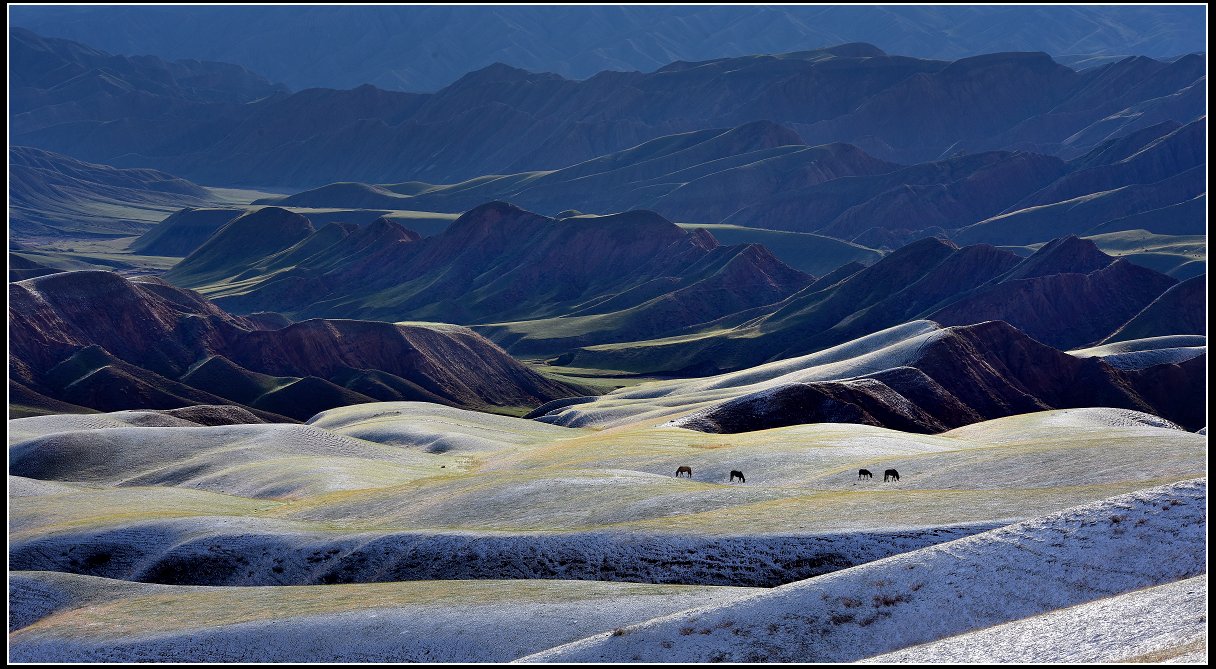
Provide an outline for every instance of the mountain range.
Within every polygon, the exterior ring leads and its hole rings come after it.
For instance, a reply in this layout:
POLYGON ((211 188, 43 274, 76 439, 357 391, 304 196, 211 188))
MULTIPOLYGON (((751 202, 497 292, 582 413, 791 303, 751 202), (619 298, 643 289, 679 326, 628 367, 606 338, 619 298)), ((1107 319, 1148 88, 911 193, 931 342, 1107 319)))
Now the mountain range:
MULTIPOLYGON (((609 345, 585 346, 559 357, 562 364, 643 372, 665 369, 695 369, 701 373, 740 369, 837 345, 911 320, 926 319, 946 325, 964 325, 993 320, 1006 321, 1040 342, 1061 348, 1078 348, 1106 339, 1178 282, 1168 276, 1104 254, 1088 241, 1069 236, 1052 242, 1025 259, 989 245, 959 246, 933 238, 911 243, 869 267, 847 266, 829 280, 822 280, 769 307, 737 314, 669 337, 609 345)), ((1190 300, 1186 320, 1202 318, 1202 308, 1190 300)), ((507 341, 503 332, 485 328, 490 337, 507 341)))
POLYGON ((379 185, 336 183, 292 195, 267 198, 257 202, 282 206, 405 209, 460 213, 489 200, 505 200, 536 211, 560 213, 575 205, 587 213, 649 208, 673 220, 812 233, 874 247, 896 247, 927 235, 949 235, 965 242, 1022 245, 1044 242, 1065 233, 1086 234, 1158 227, 1153 217, 1170 220, 1169 234, 1204 234, 1202 208, 1187 205, 1206 192, 1204 144, 1206 118, 1183 125, 1167 121, 1104 142, 1073 160, 1026 152, 990 151, 908 166, 882 161, 847 143, 808 147, 791 128, 762 120, 727 130, 707 130, 666 136, 559 170, 485 176, 449 186, 414 182, 379 185))
MULTIPOLYGON (((868 267, 850 262, 818 278, 792 269, 759 245, 721 246, 707 230, 684 230, 644 209, 606 216, 575 215, 554 220, 499 201, 471 209, 435 237, 423 238, 386 218, 365 226, 326 225, 318 230, 305 216, 271 205, 231 220, 163 276, 169 282, 199 290, 233 313, 279 311, 292 318, 435 319, 475 326, 517 356, 559 358, 561 364, 644 373, 703 373, 738 369, 835 345, 908 321, 926 318, 949 326, 994 320, 1006 321, 1042 343, 1066 349, 1099 344, 1179 282, 1157 271, 1103 253, 1093 242, 1070 235, 1042 246, 1026 257, 985 243, 963 246, 931 237, 904 246, 868 267)), ((1197 319, 1193 300, 1182 319, 1197 319)))
POLYGON ((1206 9, 1195 6, 16 6, 9 9, 9 660, 42 663, 105 661, 701 661, 1202 662, 1206 659, 1207 279, 1206 9))
MULTIPOLYGON (((961 151, 1020 150, 1074 157, 1115 136, 1166 121, 1188 123, 1204 115, 1204 61, 1198 54, 1167 61, 1135 56, 1078 72, 1041 53, 998 53, 947 61, 889 55, 871 44, 855 43, 810 51, 671 63, 651 73, 604 71, 582 81, 495 64, 470 72, 435 93, 389 92, 366 84, 350 90, 309 89, 289 94, 262 87, 265 97, 240 104, 193 99, 146 84, 137 72, 118 71, 106 77, 120 82, 91 96, 89 105, 63 111, 43 100, 61 81, 54 73, 32 76, 14 95, 13 141, 117 166, 153 166, 201 183, 311 187, 339 181, 449 183, 486 175, 563 168, 664 136, 768 120, 788 126, 810 146, 847 141, 878 159, 906 163, 945 159, 961 151)), ((16 32, 12 40, 18 58, 65 58, 79 46, 16 32)), ((215 82, 231 96, 251 94, 247 78, 231 75, 215 82)))
POLYGON ((1204 14, 1198 6, 1085 6, 881 6, 859 7, 785 6, 743 7, 718 6, 462 7, 213 7, 14 7, 11 22, 43 34, 87 42, 116 53, 233 61, 296 88, 318 87, 349 88, 367 82, 386 89, 434 91, 466 73, 497 61, 532 70, 551 70, 569 78, 583 79, 603 70, 654 70, 673 61, 694 61, 762 53, 781 53, 859 41, 877 43, 897 52, 926 58, 953 59, 995 51, 1038 50, 1085 64, 1132 53, 1164 58, 1205 49, 1204 14))
POLYGON ((652 212, 635 211, 607 216, 544 217, 504 203, 494 202, 469 210, 438 235, 424 239, 386 218, 361 227, 328 225, 317 230, 306 217, 272 206, 232 220, 163 276, 170 283, 198 289, 224 308, 240 313, 275 310, 297 319, 320 314, 387 320, 420 319, 462 323, 563 318, 563 322, 598 323, 600 337, 627 337, 640 332, 655 336, 782 300, 812 282, 813 278, 782 263, 761 245, 722 246, 705 230, 686 231, 652 212))

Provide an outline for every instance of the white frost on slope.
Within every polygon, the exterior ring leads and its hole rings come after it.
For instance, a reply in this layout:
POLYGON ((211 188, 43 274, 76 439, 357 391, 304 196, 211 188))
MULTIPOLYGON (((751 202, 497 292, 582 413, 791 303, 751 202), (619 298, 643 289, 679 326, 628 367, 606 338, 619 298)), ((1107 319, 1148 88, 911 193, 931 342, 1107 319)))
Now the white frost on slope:
POLYGON ((539 442, 578 436, 584 432, 523 419, 460 409, 426 402, 379 402, 335 408, 320 413, 311 418, 306 424, 346 436, 387 445, 416 448, 433 453, 474 453, 504 450, 539 442))
POLYGON ((1139 433, 1146 435, 1160 435, 1159 429, 1187 431, 1173 422, 1148 413, 1125 409, 1102 407, 1083 408, 1063 409, 1009 416, 964 426, 940 434, 942 436, 996 445, 1021 442, 1047 440, 1053 435, 1077 435, 1116 427, 1119 435, 1126 437, 1139 433))
POLYGON ((1207 583, 1205 575, 1111 597, 881 655, 863 660, 867 663, 914 663, 1071 662, 1107 662, 1160 661, 1207 650, 1207 583))
POLYGON ((619 635, 599 635, 530 656, 523 661, 572 662, 648 660, 654 662, 741 661, 830 662, 852 661, 1154 585, 1164 584, 1205 573, 1206 519, 1206 479, 1197 479, 1122 495, 969 537, 776 588, 730 605, 704 607, 631 626, 619 635))
POLYGON ((1206 354, 1206 337, 1202 335, 1172 335, 1124 341, 1070 351, 1071 355, 1081 358, 1099 357, 1116 368, 1128 370, 1141 369, 1158 364, 1178 364, 1202 355, 1206 354))
POLYGON ((18 476, 8 475, 8 494, 9 498, 69 494, 78 492, 79 488, 73 485, 52 481, 46 481, 18 476))
POLYGON ((8 420, 8 440, 10 445, 38 437, 62 432, 133 427, 198 427, 198 423, 153 411, 128 410, 108 413, 90 414, 56 414, 8 420))
POLYGON ((1165 337, 1151 337, 1102 345, 1095 347, 1070 350, 1069 354, 1081 358, 1101 358, 1109 365, 1122 370, 1139 370, 1156 365, 1176 365, 1207 353, 1207 338, 1201 334, 1171 334, 1165 337))
POLYGON ((667 586, 579 581, 445 581, 280 588, 218 588, 132 584, 96 578, 32 572, 21 585, 59 591, 68 601, 46 618, 10 636, 10 660, 27 662, 200 661, 313 662, 341 661, 418 662, 503 662, 592 633, 613 629, 694 606, 725 603, 750 594, 750 589, 727 587, 667 586), (77 595, 72 588, 103 590, 77 595))
POLYGON ((1097 356, 1143 351, 1176 348, 1206 347, 1206 335, 1168 335, 1163 336, 1121 341, 1069 351, 1073 355, 1087 354, 1097 356))
POLYGON ((115 427, 48 434, 9 445, 10 472, 24 477, 130 486, 175 485, 247 497, 295 497, 312 493, 390 485, 438 471, 442 457, 358 440, 306 425, 282 424, 242 424, 208 427, 115 427))

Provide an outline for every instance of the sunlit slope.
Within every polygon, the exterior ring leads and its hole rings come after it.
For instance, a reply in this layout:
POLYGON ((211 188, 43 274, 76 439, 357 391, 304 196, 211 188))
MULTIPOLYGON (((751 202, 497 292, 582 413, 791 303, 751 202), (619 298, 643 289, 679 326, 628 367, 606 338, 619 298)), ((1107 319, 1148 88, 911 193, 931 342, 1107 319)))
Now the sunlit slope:
POLYGON ((343 437, 327 431, 300 425, 267 424, 206 427, 138 427, 59 432, 23 441, 9 447, 11 474, 40 479, 76 481, 109 486, 179 486, 254 498, 292 498, 346 489, 379 488, 430 475, 443 464, 453 464, 450 459, 343 437))
MULTIPOLYGON (((970 426, 941 436, 917 435, 863 425, 815 424, 733 435, 712 435, 674 428, 636 426, 594 433, 418 403, 394 403, 336 410, 319 416, 311 426, 261 425, 79 429, 82 417, 71 417, 73 430, 57 432, 16 427, 33 436, 9 446, 13 474, 71 484, 79 489, 11 499, 14 548, 36 558, 36 545, 44 539, 58 545, 108 543, 127 531, 139 533, 155 553, 188 535, 231 542, 239 528, 257 529, 269 543, 280 533, 338 532, 380 536, 398 532, 573 532, 645 530, 649 532, 721 536, 796 535, 983 523, 1028 517, 1151 485, 1193 477, 1204 473, 1205 439, 1145 414, 1111 409, 1086 409, 1025 415, 970 426), (899 469, 900 482, 882 483, 886 468, 899 469), (727 483, 731 469, 745 472, 747 483, 727 483), (673 477, 678 466, 692 467, 693 479, 673 477), (860 467, 875 472, 875 480, 857 480, 860 467)), ((316 537, 279 542, 317 542, 316 537)))
POLYGON ((922 320, 907 323, 861 337, 847 343, 810 354, 764 364, 739 371, 705 378, 653 382, 612 392, 598 398, 593 402, 562 407, 546 412, 545 406, 539 407, 535 415, 544 415, 544 421, 567 426, 611 427, 639 421, 660 421, 708 407, 715 403, 750 393, 773 389, 785 383, 818 381, 853 377, 901 366, 910 362, 925 344, 941 336, 941 327, 931 321, 922 320))
POLYGON ((318 414, 308 421, 309 425, 337 434, 387 445, 435 453, 488 452, 534 446, 589 433, 585 430, 572 429, 509 417, 475 412, 424 402, 381 402, 336 408, 318 414))
POLYGON ((1100 357, 1109 364, 1120 369, 1142 369, 1155 365, 1181 363, 1206 354, 1206 335, 1168 335, 1121 341, 1068 352, 1076 357, 1100 357))
MULTIPOLYGON (((637 422, 661 423, 711 433, 739 433, 804 423, 831 422, 877 425, 917 433, 938 433, 960 426, 1010 415, 1076 407, 1116 407, 1160 415, 1193 431, 1205 425, 1202 397, 1205 347, 1191 339, 1185 350, 1162 350, 1135 356, 1116 355, 1114 350, 1083 350, 1071 355, 1040 342, 1003 321, 940 328, 934 321, 919 320, 882 330, 818 352, 708 377, 643 383, 580 401, 565 399, 537 407, 528 417, 559 425, 606 428, 637 422)), ((1178 348, 1176 340, 1144 343, 1145 350, 1178 348)))
POLYGON ((763 244, 787 265, 816 276, 823 276, 849 262, 859 262, 866 265, 871 264, 882 257, 882 253, 860 245, 817 234, 766 229, 725 224, 698 225, 694 224, 680 224, 685 228, 705 227, 721 242, 726 245, 753 243, 763 244))
POLYGON ((1084 505, 951 542, 773 589, 740 601, 683 612, 624 629, 621 634, 602 634, 526 658, 535 661, 625 661, 637 655, 658 662, 735 661, 850 661, 1143 588, 1197 576, 1205 572, 1206 480, 1200 479, 1142 490, 1084 505))
POLYGON ((1131 592, 904 649, 864 660, 873 663, 913 662, 917 663, 1030 662, 1203 662, 1207 653, 1207 579, 1205 575, 1131 592))
POLYGON ((50 572, 16 572, 12 577, 11 603, 19 629, 10 636, 10 658, 19 661, 149 661, 171 656, 175 661, 500 661, 505 661, 575 639, 592 630, 610 630, 691 607, 732 601, 753 592, 746 588, 541 580, 470 580, 298 587, 228 588, 150 585, 50 572))

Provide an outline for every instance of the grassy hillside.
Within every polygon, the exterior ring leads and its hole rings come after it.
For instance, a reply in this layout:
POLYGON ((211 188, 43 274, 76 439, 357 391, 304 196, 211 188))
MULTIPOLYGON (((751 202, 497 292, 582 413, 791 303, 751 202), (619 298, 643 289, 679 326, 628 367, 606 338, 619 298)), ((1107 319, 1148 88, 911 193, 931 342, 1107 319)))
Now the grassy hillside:
POLYGON ((14 661, 50 660, 139 661, 170 656, 182 661, 304 661, 503 662, 576 639, 587 630, 607 631, 695 606, 725 602, 751 594, 748 588, 545 580, 478 580, 260 588, 209 588, 149 585, 49 572, 21 572, 12 580, 13 608, 21 628, 9 638, 14 661), (55 612, 41 611, 47 597, 62 602, 55 612), (386 634, 386 626, 409 630, 408 635, 386 634))
POLYGON ((586 657, 626 645, 625 657, 734 658, 736 628, 758 642, 745 647, 770 659, 800 656, 854 659, 1193 575, 1202 566, 1203 486, 1184 482, 1206 471, 1206 439, 1137 412, 1092 409, 1021 415, 932 436, 847 424, 807 425, 733 435, 713 435, 641 423, 596 432, 421 403, 378 403, 331 409, 304 425, 184 426, 185 420, 155 412, 50 416, 10 421, 10 592, 13 657, 31 660, 231 659, 444 660, 586 657), (934 624, 906 624, 963 597, 970 615, 931 617, 934 624), (1062 531, 1071 538, 1032 555, 1027 545, 1046 546, 1062 531), (407 640, 383 634, 384 626, 411 630, 407 640), (828 639, 807 656, 801 638, 828 639), (900 481, 882 483, 881 471, 895 467, 900 481), (733 468, 746 473, 746 483, 726 481, 733 468), (692 479, 673 477, 677 466, 691 466, 692 479), (880 476, 858 481, 862 467, 880 476), (816 620, 786 614, 811 610, 816 620))
MULTIPOLYGON (((1205 543, 1206 481, 1199 479, 1123 495, 813 579, 783 586, 737 601, 695 609, 627 628, 620 633, 601 634, 529 657, 523 661, 561 662, 621 661, 636 655, 662 662, 761 661, 846 662, 1144 588, 1198 576, 1207 569, 1200 547, 1205 543)), ((1133 647, 1122 637, 1111 642, 1133 647)), ((1157 616, 1170 615, 1159 607, 1157 616)), ((1056 650, 1053 659, 1067 653, 1056 650)))
MULTIPOLYGON (((831 533, 883 532, 892 527, 944 527, 1028 517, 1150 485, 1192 477, 1203 471, 1204 437, 1167 427, 1157 427, 1132 412, 1094 409, 1018 416, 938 436, 916 435, 858 425, 807 425, 734 435, 712 435, 640 424, 624 429, 591 432, 417 403, 381 403, 330 410, 307 426, 251 425, 213 427, 83 427, 106 416, 50 417, 13 421, 18 437, 9 445, 13 475, 87 483, 92 488, 12 500, 14 554, 24 569, 68 568, 51 548, 70 541, 84 551, 100 550, 124 533, 146 558, 129 564, 126 559, 98 563, 96 574, 139 578, 151 565, 177 563, 205 545, 262 546, 289 570, 274 577, 307 583, 320 576, 308 563, 309 547, 327 543, 346 556, 373 536, 389 544, 413 542, 428 553, 455 540, 444 532, 561 532, 545 550, 609 551, 586 532, 657 531, 670 538, 644 540, 673 548, 695 537, 752 537, 748 551, 814 551, 814 542, 775 539, 831 533), (880 472, 895 466, 903 476, 898 484, 856 480, 859 467, 880 472), (243 538, 213 519, 224 516, 261 538, 243 538), (726 482, 732 468, 745 472, 746 484, 726 482), (692 467, 693 479, 673 477, 677 466, 692 467), (184 539, 200 531, 210 538, 202 544, 184 539)), ((849 547, 839 559, 893 549, 890 537, 849 547)), ((234 583, 249 582, 245 575, 217 568, 213 576, 234 583)), ((373 567, 349 562, 354 575, 373 567)), ((519 550, 507 541, 490 552, 519 550)), ((251 572, 256 583, 268 576, 258 568, 251 572)), ((897 541, 929 541, 915 533, 897 541)), ((499 573, 491 562, 475 568, 499 573)))

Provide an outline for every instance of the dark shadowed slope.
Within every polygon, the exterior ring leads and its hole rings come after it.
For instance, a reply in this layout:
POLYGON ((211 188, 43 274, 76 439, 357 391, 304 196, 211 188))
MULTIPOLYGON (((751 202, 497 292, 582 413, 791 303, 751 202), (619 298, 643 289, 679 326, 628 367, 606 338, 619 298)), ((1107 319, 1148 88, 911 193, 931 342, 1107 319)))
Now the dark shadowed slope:
MULTIPOLYGON (((260 206, 226 206, 182 209, 165 218, 162 222, 131 242, 128 250, 140 254, 182 258, 194 252, 221 228, 237 218, 264 208, 260 206)), ((384 219, 428 235, 437 234, 458 217, 454 214, 400 210, 349 208, 301 208, 287 207, 289 211, 305 214, 317 229, 331 223, 364 226, 384 219)))
POLYGON ((861 423, 914 432, 939 432, 979 421, 1054 408, 1113 407, 1153 413, 1195 429, 1203 424, 1202 401, 1205 360, 1203 356, 1178 365, 1163 365, 1135 371, 1118 371, 1097 358, 1079 359, 1039 343, 1000 321, 946 329, 899 367, 838 381, 794 383, 744 395, 674 422, 677 426, 709 432, 741 432, 803 423, 826 422, 861 423), (1163 376, 1177 383, 1181 396, 1161 388, 1163 376))
POLYGON ((1109 141, 1069 163, 1069 172, 1045 188, 1024 198, 999 215, 978 222, 958 232, 954 238, 964 242, 985 242, 999 244, 1030 244, 1061 233, 1090 234, 1156 227, 1151 220, 1170 208, 1173 233, 1202 227, 1192 208, 1181 208, 1206 192, 1206 119, 1200 119, 1181 127, 1166 123, 1109 141))
POLYGON ((1090 241, 1069 237, 1048 244, 992 285, 984 286, 931 313, 928 317, 944 325, 959 325, 997 319, 1008 321, 1043 342, 1063 349, 1097 342, 1176 283, 1172 278, 1121 259, 1115 260, 1101 253, 1090 241))
POLYGON ((757 245, 722 247, 706 232, 682 230, 654 213, 639 211, 600 217, 579 215, 552 220, 506 204, 494 203, 473 209, 436 237, 421 239, 387 220, 359 228, 332 225, 310 232, 303 218, 272 206, 228 224, 166 275, 166 279, 199 289, 234 312, 278 311, 293 317, 339 317, 447 320, 480 326, 482 332, 517 355, 561 358, 562 364, 650 373, 665 372, 702 373, 741 368, 838 344, 911 320, 926 317, 950 326, 1002 319, 1052 347, 1075 348, 1100 342, 1177 282, 1168 276, 1102 253, 1092 241, 1071 237, 1046 244, 1027 258, 984 244, 961 247, 931 237, 901 248, 870 267, 813 283, 757 245), (256 253, 245 242, 261 225, 240 228, 236 223, 260 216, 297 222, 289 236, 258 232, 256 253))
POLYGON ((1177 334, 1206 334, 1206 275, 1200 275, 1179 283, 1165 292, 1102 342, 1106 343, 1177 334))
POLYGON ((497 347, 468 329, 440 324, 397 324, 363 321, 305 321, 274 330, 259 330, 253 322, 227 314, 199 295, 156 281, 132 282, 110 272, 67 272, 10 284, 11 359, 13 380, 46 397, 100 409, 147 408, 167 409, 195 404, 242 404, 253 409, 303 420, 322 408, 375 400, 421 399, 477 408, 530 406, 577 392, 571 387, 545 379, 522 366, 497 347))
POLYGON ((50 236, 118 236, 135 234, 145 231, 169 213, 182 207, 207 203, 215 199, 208 191, 190 182, 156 170, 146 169, 121 169, 83 162, 64 155, 29 147, 15 146, 9 150, 9 215, 10 235, 17 239, 50 236))
POLYGON ((204 243, 219 229, 242 214, 241 210, 230 208, 217 208, 207 207, 199 208, 190 207, 176 211, 170 215, 131 243, 129 249, 133 252, 145 255, 180 257, 188 255, 204 243))
POLYGON ((240 216, 227 223, 166 275, 167 279, 186 285, 198 285, 231 275, 232 268, 246 269, 254 262, 267 255, 288 247, 317 231, 306 217, 278 207, 267 207, 240 216))
POLYGON ((8 259, 9 282, 17 281, 46 275, 56 273, 58 270, 16 254, 10 253, 8 259))
POLYGON ((259 259, 240 254, 238 262, 216 263, 228 256, 212 254, 210 248, 240 248, 256 228, 238 229, 235 220, 164 276, 167 280, 198 288, 235 313, 276 310, 294 317, 352 317, 394 320, 425 319, 472 323, 551 319, 547 337, 579 342, 651 337, 776 302, 809 284, 812 278, 782 263, 758 245, 722 246, 705 230, 685 230, 650 211, 634 211, 606 216, 580 216, 556 220, 496 201, 468 211, 438 236, 422 239, 388 220, 352 230, 327 227, 298 239, 295 235, 266 240, 259 259))

